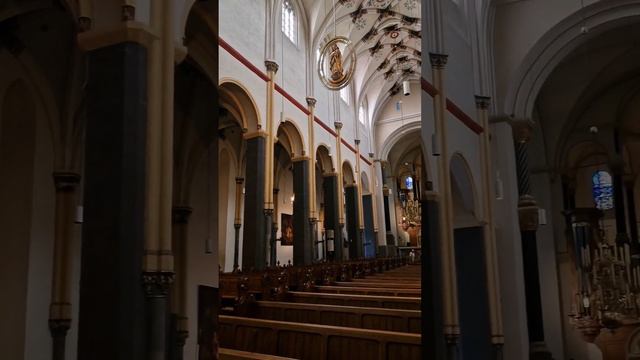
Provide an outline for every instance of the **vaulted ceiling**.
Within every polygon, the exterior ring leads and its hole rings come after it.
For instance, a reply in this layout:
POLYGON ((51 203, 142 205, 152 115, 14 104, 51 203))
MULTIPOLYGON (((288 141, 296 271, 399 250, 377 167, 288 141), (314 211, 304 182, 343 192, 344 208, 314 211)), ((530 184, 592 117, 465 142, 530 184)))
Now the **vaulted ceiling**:
POLYGON ((402 90, 402 80, 416 80, 420 79, 421 59, 421 0, 302 0, 306 10, 312 37, 314 53, 329 39, 335 36, 346 36, 351 40, 353 48, 357 55, 356 73, 352 84, 356 98, 356 105, 367 99, 370 116, 376 107, 380 106, 388 97, 402 90))

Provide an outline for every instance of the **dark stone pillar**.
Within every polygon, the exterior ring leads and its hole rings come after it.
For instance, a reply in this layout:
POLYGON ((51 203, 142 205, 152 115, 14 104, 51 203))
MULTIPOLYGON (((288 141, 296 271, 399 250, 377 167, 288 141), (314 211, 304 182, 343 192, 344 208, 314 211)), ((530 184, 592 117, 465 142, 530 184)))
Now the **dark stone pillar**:
POLYGON ((438 203, 434 197, 422 196, 422 249, 421 253, 422 273, 422 285, 421 289, 422 307, 422 349, 430 349, 431 359, 445 359, 447 353, 446 348, 443 320, 442 287, 442 268, 439 241, 440 237, 438 203))
POLYGON ((372 194, 362 196, 363 205, 363 209, 364 231, 364 242, 363 246, 365 250, 365 257, 376 257, 376 239, 374 229, 373 219, 373 215, 372 194))
POLYGON ((334 174, 330 176, 324 176, 323 180, 324 202, 324 215, 325 239, 328 240, 328 230, 332 230, 334 234, 334 251, 330 253, 328 251, 328 259, 341 261, 343 257, 343 250, 342 233, 339 224, 339 216, 338 179, 337 175, 334 174))
POLYGON ((638 244, 640 240, 638 237, 638 232, 637 219, 635 199, 635 194, 634 185, 635 181, 632 180, 625 182, 627 199, 628 212, 628 216, 630 235, 631 239, 634 244, 638 244))
POLYGON ((487 290, 487 286, 484 232, 482 227, 472 227, 470 228, 462 228, 454 230, 455 255, 457 272, 458 306, 460 318, 461 343, 459 347, 462 359, 471 357, 475 360, 488 360, 492 359, 493 348, 491 340, 491 324, 489 306, 489 296, 487 290))
POLYGON ((622 169, 621 166, 612 166, 613 170, 613 179, 614 201, 614 206, 616 225, 616 240, 619 242, 628 240, 625 207, 624 189, 622 169))
MULTIPOLYGON (((389 200, 389 189, 385 187, 383 191, 384 191, 383 195, 384 211, 385 226, 385 230, 389 235, 391 232, 391 225, 390 214, 389 205, 390 207, 389 200)), ((391 243, 389 243, 389 239, 387 239, 387 245, 394 245, 391 243)))
POLYGON ((313 255, 311 229, 309 219, 310 215, 309 192, 309 184, 308 180, 309 174, 309 159, 293 161, 293 184, 295 197, 293 207, 293 226, 294 238, 293 261, 293 265, 307 265, 312 263, 313 255))
POLYGON ((266 260, 266 229, 264 209, 264 192, 265 180, 264 176, 265 168, 265 138, 261 136, 257 136, 247 140, 246 162, 249 166, 246 175, 244 214, 244 223, 243 246, 242 269, 246 270, 255 269, 261 270, 265 268, 266 260))
POLYGON ((363 246, 362 239, 360 235, 357 204, 358 194, 358 188, 354 185, 345 185, 345 191, 346 223, 349 248, 349 259, 357 259, 363 257, 363 246))
POLYGON ((144 239, 145 199, 146 110, 147 56, 145 47, 135 43, 121 43, 92 51, 88 55, 89 62, 87 96, 87 114, 85 162, 84 217, 82 240, 78 359, 146 359, 145 348, 145 294, 141 282, 144 239))
POLYGON ((528 164, 528 144, 532 131, 531 124, 525 121, 514 124, 516 167, 518 184, 519 200, 518 206, 523 260, 528 332, 530 347, 529 352, 532 359, 552 359, 551 353, 546 346, 544 336, 544 326, 540 287, 536 232, 538 225, 538 205, 531 195, 530 186, 530 176, 528 164))

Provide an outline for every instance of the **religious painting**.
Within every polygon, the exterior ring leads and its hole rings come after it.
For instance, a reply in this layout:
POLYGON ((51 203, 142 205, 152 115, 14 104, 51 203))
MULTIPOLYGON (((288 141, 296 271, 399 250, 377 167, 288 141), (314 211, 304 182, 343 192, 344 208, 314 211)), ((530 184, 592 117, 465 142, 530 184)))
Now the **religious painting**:
POLYGON ((281 245, 286 246, 293 246, 293 218, 291 214, 286 214, 282 213, 281 216, 281 245))
POLYGON ((340 36, 330 40, 321 48, 318 63, 318 70, 319 76, 323 84, 331 90, 340 90, 348 85, 354 75, 356 63, 356 54, 352 47, 349 39, 345 37, 340 36))

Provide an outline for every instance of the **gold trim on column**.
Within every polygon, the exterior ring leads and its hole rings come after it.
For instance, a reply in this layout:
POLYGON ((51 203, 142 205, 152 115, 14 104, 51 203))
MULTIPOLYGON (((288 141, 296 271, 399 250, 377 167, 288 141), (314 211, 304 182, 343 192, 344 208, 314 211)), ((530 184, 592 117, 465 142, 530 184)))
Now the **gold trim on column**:
POLYGON ((309 179, 309 196, 310 214, 309 212, 310 219, 314 220, 318 218, 316 199, 316 181, 315 156, 316 158, 314 131, 316 99, 312 97, 306 97, 306 101, 308 106, 309 115, 308 116, 308 154, 310 158, 309 179))
POLYGON ((438 166, 439 192, 443 196, 439 209, 439 220, 441 232, 441 251, 443 284, 443 330, 449 341, 456 342, 459 336, 458 310, 455 256, 453 238, 453 203, 451 192, 448 144, 446 121, 446 98, 444 90, 444 69, 448 59, 448 55, 431 53, 429 55, 431 61, 434 87, 438 90, 434 97, 435 134, 440 139, 441 153, 437 160, 438 166))
POLYGON ((273 197, 274 173, 274 141, 276 133, 274 127, 274 99, 275 85, 274 78, 279 68, 277 63, 273 60, 265 60, 265 66, 267 70, 267 75, 269 79, 267 82, 267 103, 266 126, 267 139, 266 144, 265 155, 266 159, 265 164, 265 181, 264 194, 265 198, 264 209, 269 211, 274 209, 273 197))
POLYGON ((485 258, 487 278, 488 295, 491 323, 492 343, 498 345, 504 344, 501 300, 497 259, 497 247, 495 231, 495 224, 493 216, 493 204, 494 198, 492 174, 491 147, 491 135, 488 112, 490 104, 490 98, 483 96, 476 96, 476 105, 481 126, 484 128, 484 132, 480 135, 481 151, 481 170, 482 177, 484 213, 483 219, 485 223, 483 227, 485 247, 485 258))
POLYGON ((338 173, 338 225, 345 225, 344 216, 344 175, 342 172, 342 123, 337 121, 332 124, 336 129, 336 156, 337 164, 336 168, 338 173))

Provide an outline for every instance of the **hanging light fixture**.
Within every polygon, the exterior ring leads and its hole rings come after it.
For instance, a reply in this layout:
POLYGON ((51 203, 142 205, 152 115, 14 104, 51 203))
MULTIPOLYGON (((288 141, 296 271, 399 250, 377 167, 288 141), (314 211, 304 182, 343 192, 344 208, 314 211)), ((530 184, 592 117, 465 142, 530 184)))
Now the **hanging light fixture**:
POLYGON ((403 90, 404 96, 408 96, 411 95, 410 88, 410 82, 407 80, 405 80, 402 82, 403 86, 403 90))

